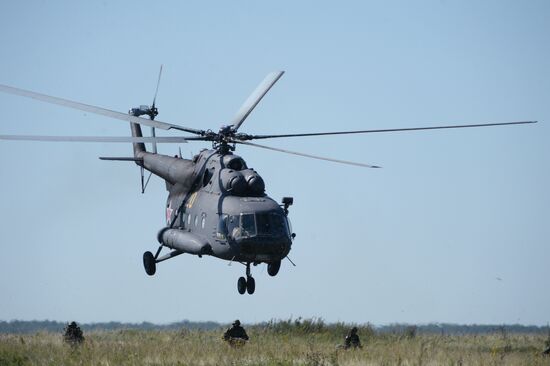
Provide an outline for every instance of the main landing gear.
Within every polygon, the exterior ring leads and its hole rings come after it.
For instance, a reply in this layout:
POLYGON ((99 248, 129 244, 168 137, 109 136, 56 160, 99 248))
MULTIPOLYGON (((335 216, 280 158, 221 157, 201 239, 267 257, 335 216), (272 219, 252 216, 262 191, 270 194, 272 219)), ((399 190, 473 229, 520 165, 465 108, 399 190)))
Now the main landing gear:
POLYGON ((183 254, 183 252, 178 250, 174 250, 160 257, 159 256, 163 246, 161 245, 154 256, 149 250, 143 254, 143 262, 146 273, 150 276, 154 275, 156 271, 156 264, 179 255, 183 254))
POLYGON ((152 253, 148 251, 143 254, 143 262, 146 273, 150 276, 154 275, 156 271, 156 260, 152 253))
MULTIPOLYGON (((238 280, 237 285, 238 292, 243 295, 246 291, 249 294, 253 294, 255 291, 255 281, 251 274, 250 266, 251 262, 246 262, 246 278, 241 276, 238 280)), ((267 269, 269 276, 275 276, 278 274, 281 264, 281 260, 269 263, 267 269)), ((259 263, 254 263, 255 266, 259 263)))
POLYGON ((246 280, 245 277, 241 277, 238 279, 237 286, 238 291, 240 294, 244 294, 246 292, 251 295, 255 292, 255 281, 251 274, 250 267, 250 263, 249 261, 246 265, 246 280))

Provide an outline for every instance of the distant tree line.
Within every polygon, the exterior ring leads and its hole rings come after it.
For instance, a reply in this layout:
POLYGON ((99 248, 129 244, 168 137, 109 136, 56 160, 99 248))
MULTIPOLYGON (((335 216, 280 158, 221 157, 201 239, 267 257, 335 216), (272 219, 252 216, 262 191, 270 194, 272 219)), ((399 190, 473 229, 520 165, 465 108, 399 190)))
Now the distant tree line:
MULTIPOLYGON (((418 334, 465 335, 500 333, 505 332, 519 334, 549 334, 549 326, 529 326, 517 324, 507 325, 466 325, 442 323, 436 323, 416 325, 412 324, 395 324, 376 326, 369 324, 327 323, 321 318, 306 319, 299 318, 284 320, 275 320, 254 324, 248 324, 248 327, 262 329, 275 332, 288 332, 311 333, 338 330, 342 332, 356 325, 363 332, 371 332, 391 334, 405 334, 411 336, 418 334)), ((94 331, 131 330, 179 330, 183 329, 192 330, 212 330, 224 328, 228 325, 210 321, 198 322, 183 320, 183 321, 166 324, 156 324, 148 322, 135 323, 108 322, 87 324, 83 323, 78 324, 84 332, 94 331)), ((19 334, 43 332, 62 333, 68 322, 48 321, 24 321, 14 320, 12 321, 0 321, 0 333, 19 334)))
POLYGON ((497 325, 481 325, 475 324, 469 325, 465 325, 445 323, 434 323, 417 325, 400 323, 376 326, 370 323, 361 324, 353 323, 327 323, 321 318, 304 319, 300 318, 284 320, 274 320, 257 324, 251 326, 269 330, 280 333, 290 332, 297 333, 320 333, 328 331, 346 332, 352 327, 358 327, 360 333, 365 334, 395 334, 404 335, 408 337, 413 337, 418 334, 441 335, 467 335, 501 333, 530 334, 550 334, 550 326, 531 326, 516 324, 509 325, 505 324, 497 325))
POLYGON ((481 324, 463 325, 459 324, 439 323, 432 323, 428 324, 419 325, 401 324, 392 324, 377 328, 377 330, 388 333, 404 333, 411 332, 412 327, 417 334, 467 335, 472 335, 498 333, 506 332, 516 334, 544 334, 548 333, 548 326, 531 326, 516 324, 487 325, 481 324))
MULTIPOLYGON (((207 321, 203 322, 195 322, 184 320, 185 321, 171 323, 166 325, 150 323, 151 322, 133 323, 107 322, 86 324, 77 322, 83 331, 94 331, 103 330, 107 331, 116 330, 179 330, 183 328, 191 330, 211 330, 221 328, 221 324, 214 322, 207 321)), ((40 321, 24 321, 14 320, 12 321, 0 321, 0 333, 5 333, 16 334, 27 333, 46 332, 61 333, 69 322, 48 321, 50 320, 40 321)))

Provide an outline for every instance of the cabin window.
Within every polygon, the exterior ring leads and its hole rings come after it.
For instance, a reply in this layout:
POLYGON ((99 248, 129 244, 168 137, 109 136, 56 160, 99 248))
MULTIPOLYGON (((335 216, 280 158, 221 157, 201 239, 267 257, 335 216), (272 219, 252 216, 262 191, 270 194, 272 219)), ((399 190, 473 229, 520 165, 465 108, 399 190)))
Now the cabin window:
POLYGON ((201 224, 201 228, 203 229, 205 228, 206 220, 206 215, 204 212, 202 215, 201 224))
POLYGON ((180 226, 181 228, 185 228, 185 226, 187 219, 187 214, 183 213, 180 218, 180 226))
POLYGON ((194 224, 195 227, 199 226, 198 225, 198 217, 199 219, 198 215, 195 215, 194 224))
POLYGON ((186 214, 188 215, 187 218, 187 225, 189 229, 191 226, 192 215, 190 214, 186 214))

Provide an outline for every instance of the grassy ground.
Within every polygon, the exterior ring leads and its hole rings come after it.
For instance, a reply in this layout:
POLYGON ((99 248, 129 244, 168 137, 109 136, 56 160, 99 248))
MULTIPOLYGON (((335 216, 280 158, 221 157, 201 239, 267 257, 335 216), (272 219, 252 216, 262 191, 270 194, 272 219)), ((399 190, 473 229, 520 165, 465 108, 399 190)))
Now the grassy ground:
POLYGON ((370 328, 360 328, 359 333, 364 346, 361 350, 347 350, 337 349, 337 344, 342 342, 345 331, 339 328, 322 330, 308 329, 295 329, 291 331, 266 327, 255 327, 248 330, 252 341, 240 348, 232 348, 221 340, 222 331, 143 331, 131 330, 87 333, 85 341, 81 346, 73 347, 64 343, 62 334, 40 333, 29 335, 0 335, 0 365, 218 365, 426 365, 550 365, 550 358, 540 355, 547 336, 541 335, 521 335, 497 333, 492 335, 460 336, 399 334, 374 334, 370 328))

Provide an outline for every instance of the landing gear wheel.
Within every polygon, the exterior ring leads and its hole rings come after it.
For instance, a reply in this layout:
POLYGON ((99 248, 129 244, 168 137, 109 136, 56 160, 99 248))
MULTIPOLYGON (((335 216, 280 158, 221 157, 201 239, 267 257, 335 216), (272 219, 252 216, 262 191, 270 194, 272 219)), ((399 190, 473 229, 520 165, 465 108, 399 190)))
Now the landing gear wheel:
POLYGON ((151 252, 148 251, 143 254, 143 262, 146 273, 150 276, 154 275, 156 271, 156 262, 155 258, 151 252))
POLYGON ((271 276, 276 276, 278 273, 280 268, 281 262, 282 261, 276 261, 278 262, 269 263, 268 266, 268 274, 271 276))
POLYGON ((246 291, 251 295, 254 293, 255 289, 255 281, 253 277, 248 277, 248 278, 246 282, 246 291))
POLYGON ((247 289, 247 282, 245 278, 244 277, 240 277, 238 280, 237 287, 238 291, 241 295, 245 293, 247 289))

